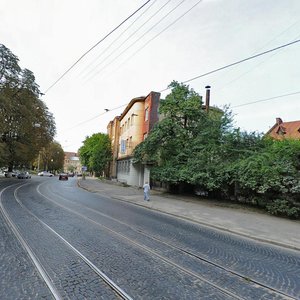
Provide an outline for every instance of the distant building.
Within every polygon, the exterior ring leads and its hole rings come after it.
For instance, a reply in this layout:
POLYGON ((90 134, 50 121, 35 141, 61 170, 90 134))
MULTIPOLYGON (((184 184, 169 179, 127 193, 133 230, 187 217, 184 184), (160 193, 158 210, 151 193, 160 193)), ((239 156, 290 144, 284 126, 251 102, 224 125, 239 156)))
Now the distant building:
POLYGON ((123 112, 121 116, 115 117, 113 121, 109 122, 107 127, 107 131, 112 143, 113 159, 110 166, 110 177, 126 184, 141 187, 145 181, 150 181, 150 173, 149 166, 142 164, 133 163, 133 152, 135 147, 145 139, 155 124, 159 120, 158 113, 158 108, 160 97, 160 93, 152 92, 148 96, 139 97, 132 99, 123 112))
POLYGON ((68 173, 70 172, 77 173, 81 173, 81 166, 82 168, 80 161, 78 154, 79 153, 73 152, 65 152, 64 163, 64 172, 68 173))
POLYGON ((272 127, 266 134, 266 135, 278 140, 287 139, 300 139, 300 120, 298 121, 283 122, 281 118, 276 118, 276 122, 272 127))

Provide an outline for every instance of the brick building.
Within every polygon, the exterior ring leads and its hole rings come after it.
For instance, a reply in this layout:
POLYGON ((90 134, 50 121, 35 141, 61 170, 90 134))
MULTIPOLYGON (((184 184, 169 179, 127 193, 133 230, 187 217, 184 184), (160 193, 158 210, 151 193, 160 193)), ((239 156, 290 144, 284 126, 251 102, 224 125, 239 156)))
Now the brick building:
POLYGON ((145 97, 138 97, 131 100, 120 116, 114 118, 114 120, 110 121, 107 127, 107 131, 112 143, 113 160, 110 165, 110 177, 126 184, 141 187, 145 181, 149 181, 150 173, 149 166, 140 164, 133 163, 133 149, 146 138, 156 122, 158 122, 158 109, 160 97, 160 93, 152 92, 145 97))

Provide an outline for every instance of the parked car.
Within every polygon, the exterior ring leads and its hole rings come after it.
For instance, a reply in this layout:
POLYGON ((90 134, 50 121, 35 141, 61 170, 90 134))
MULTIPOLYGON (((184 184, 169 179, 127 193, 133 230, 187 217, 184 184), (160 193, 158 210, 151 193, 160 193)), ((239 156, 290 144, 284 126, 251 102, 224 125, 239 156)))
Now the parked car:
POLYGON ((11 172, 5 171, 4 175, 6 176, 4 177, 17 177, 17 175, 21 172, 17 171, 13 171, 11 172))
POLYGON ((18 174, 17 177, 19 179, 30 179, 31 178, 31 174, 30 176, 29 172, 22 172, 18 174))
POLYGON ((68 174, 64 173, 60 173, 59 176, 59 180, 68 180, 68 174))
POLYGON ((38 175, 39 176, 43 176, 50 177, 54 176, 51 172, 45 171, 41 171, 43 172, 39 172, 38 175))

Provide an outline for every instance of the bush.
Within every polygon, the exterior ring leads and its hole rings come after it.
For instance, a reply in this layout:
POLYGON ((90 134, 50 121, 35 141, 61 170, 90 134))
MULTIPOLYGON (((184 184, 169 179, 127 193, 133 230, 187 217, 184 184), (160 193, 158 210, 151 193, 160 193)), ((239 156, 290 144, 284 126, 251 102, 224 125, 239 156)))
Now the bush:
POLYGON ((267 204, 266 208, 269 213, 275 215, 286 216, 292 218, 299 218, 300 213, 300 209, 299 208, 294 206, 289 202, 287 200, 277 199, 271 203, 267 204))

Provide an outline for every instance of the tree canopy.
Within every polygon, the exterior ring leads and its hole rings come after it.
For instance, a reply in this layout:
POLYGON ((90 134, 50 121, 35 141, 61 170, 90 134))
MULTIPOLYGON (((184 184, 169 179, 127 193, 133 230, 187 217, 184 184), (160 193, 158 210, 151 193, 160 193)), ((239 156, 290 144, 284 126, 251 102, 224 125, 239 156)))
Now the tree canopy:
POLYGON ((212 108, 208 112, 203 109, 201 96, 187 86, 174 81, 170 84, 171 92, 160 104, 159 112, 162 116, 162 120, 154 127, 146 139, 135 148, 134 155, 135 162, 152 163, 151 176, 152 180, 163 182, 172 186, 188 185, 200 188, 212 196, 243 201, 265 207, 270 213, 287 215, 294 217, 300 216, 300 140, 289 140, 279 141, 273 140, 255 132, 248 133, 233 126, 232 115, 228 107, 222 109, 212 108))
POLYGON ((111 143, 109 138, 107 134, 101 133, 96 133, 91 136, 87 136, 83 143, 83 146, 79 150, 79 154, 81 162, 84 165, 88 167, 88 171, 98 173, 96 174, 101 174, 106 171, 108 164, 112 158, 111 143))
POLYGON ((53 116, 40 98, 41 94, 33 73, 27 69, 21 69, 18 63, 19 59, 7 48, 0 43, 0 163, 11 170, 15 166, 28 166, 37 155, 40 150, 52 141, 56 130, 53 116))
POLYGON ((134 154, 136 161, 151 161, 155 162, 151 175, 154 179, 169 183, 177 184, 183 182, 194 184, 206 184, 207 186, 216 180, 212 164, 209 169, 206 161, 216 160, 220 155, 218 146, 221 142, 222 135, 231 125, 231 117, 229 113, 213 107, 208 114, 202 104, 202 97, 187 86, 174 81, 171 84, 172 92, 165 99, 161 101, 159 112, 163 118, 153 129, 145 141, 136 147, 134 154))

